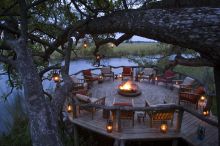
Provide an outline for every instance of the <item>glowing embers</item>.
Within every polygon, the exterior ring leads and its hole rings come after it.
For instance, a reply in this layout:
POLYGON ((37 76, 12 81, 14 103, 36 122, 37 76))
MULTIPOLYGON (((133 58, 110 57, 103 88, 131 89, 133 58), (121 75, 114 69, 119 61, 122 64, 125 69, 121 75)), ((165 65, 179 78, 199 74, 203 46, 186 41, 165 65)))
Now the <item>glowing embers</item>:
POLYGON ((118 87, 118 93, 123 96, 126 96, 133 97, 137 96, 141 94, 141 92, 138 86, 133 81, 129 80, 125 82, 122 82, 118 87))

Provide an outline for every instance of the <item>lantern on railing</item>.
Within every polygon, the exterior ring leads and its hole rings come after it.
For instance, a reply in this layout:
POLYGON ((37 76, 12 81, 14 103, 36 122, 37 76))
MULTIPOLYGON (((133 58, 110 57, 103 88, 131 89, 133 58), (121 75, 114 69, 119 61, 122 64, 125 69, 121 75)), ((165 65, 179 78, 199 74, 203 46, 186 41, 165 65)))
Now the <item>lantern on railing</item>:
POLYGON ((110 133, 113 131, 113 121, 111 120, 107 120, 106 129, 107 132, 110 133))
POLYGON ((72 112, 72 105, 69 103, 67 106, 67 111, 68 113, 72 112))
POLYGON ((206 99, 206 98, 203 94, 200 98, 200 101, 204 102, 206 99))
POLYGON ((168 129, 168 127, 167 123, 162 123, 160 126, 160 131, 163 133, 167 133, 168 129))
POLYGON ((52 74, 52 78, 55 83, 56 83, 60 82, 61 78, 60 76, 60 72, 56 71, 55 70, 52 74))
POLYGON ((86 41, 83 42, 83 47, 86 48, 88 47, 88 45, 86 41))

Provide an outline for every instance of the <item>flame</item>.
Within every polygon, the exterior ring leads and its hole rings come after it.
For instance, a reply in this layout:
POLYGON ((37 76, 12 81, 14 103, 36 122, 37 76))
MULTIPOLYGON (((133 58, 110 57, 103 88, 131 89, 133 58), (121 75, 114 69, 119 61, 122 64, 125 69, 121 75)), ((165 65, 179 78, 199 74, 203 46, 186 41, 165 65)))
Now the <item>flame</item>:
POLYGON ((121 90, 128 91, 137 90, 137 86, 131 81, 128 81, 124 83, 119 86, 120 91, 121 90))

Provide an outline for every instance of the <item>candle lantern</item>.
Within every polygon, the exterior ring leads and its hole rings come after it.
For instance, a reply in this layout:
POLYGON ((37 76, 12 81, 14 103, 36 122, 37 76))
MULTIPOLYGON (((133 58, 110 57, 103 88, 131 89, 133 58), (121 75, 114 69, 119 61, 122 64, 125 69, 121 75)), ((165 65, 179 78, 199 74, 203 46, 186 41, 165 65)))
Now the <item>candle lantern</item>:
POLYGON ((72 107, 70 103, 67 105, 67 111, 68 113, 72 112, 72 107))
POLYGON ((166 133, 168 130, 168 125, 166 123, 162 123, 160 126, 160 130, 162 133, 166 133))
POLYGON ((111 120, 107 120, 106 129, 108 133, 111 133, 113 130, 113 121, 111 120))
POLYGON ((86 48, 88 47, 88 45, 86 41, 83 42, 83 47, 86 48))
POLYGON ((200 101, 204 102, 206 98, 203 94, 200 98, 200 101))
POLYGON ((197 136, 199 140, 203 140, 205 138, 205 134, 206 128, 203 126, 199 125, 197 131, 197 136))
POLYGON ((111 42, 111 48, 115 47, 114 46, 113 42, 112 44, 111 42))
POLYGON ((52 75, 52 79, 55 80, 53 81, 57 83, 60 82, 61 78, 60 80, 60 74, 58 72, 54 71, 52 75))
POLYGON ((122 78, 122 74, 119 74, 119 78, 122 78))
POLYGON ((203 115, 205 116, 209 116, 210 113, 208 109, 204 108, 203 111, 203 115))
POLYGON ((159 80, 158 79, 157 75, 155 78, 155 81, 159 80))

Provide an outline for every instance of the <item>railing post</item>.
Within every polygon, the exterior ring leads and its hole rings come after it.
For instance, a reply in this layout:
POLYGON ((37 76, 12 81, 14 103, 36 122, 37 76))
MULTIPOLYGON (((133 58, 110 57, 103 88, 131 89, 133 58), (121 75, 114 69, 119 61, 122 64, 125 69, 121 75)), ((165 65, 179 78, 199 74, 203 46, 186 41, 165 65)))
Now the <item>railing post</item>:
POLYGON ((178 113, 177 119, 176 130, 179 132, 181 129, 182 122, 184 111, 183 109, 180 109, 178 113))
POLYGON ((79 146, 79 141, 78 132, 78 128, 76 124, 73 124, 74 140, 74 146, 79 146))
POLYGON ((120 109, 117 109, 116 112, 116 131, 119 132, 121 131, 121 124, 120 113, 120 109))

